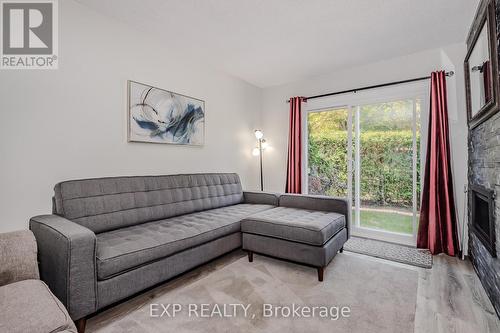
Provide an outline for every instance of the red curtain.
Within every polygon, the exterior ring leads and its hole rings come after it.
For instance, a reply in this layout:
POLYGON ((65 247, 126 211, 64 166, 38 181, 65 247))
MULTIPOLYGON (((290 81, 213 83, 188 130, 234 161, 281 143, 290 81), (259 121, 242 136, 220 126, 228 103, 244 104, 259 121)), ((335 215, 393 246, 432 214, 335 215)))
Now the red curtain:
POLYGON ((290 103, 289 130, 288 151, 287 172, 286 188, 285 193, 301 193, 302 159, 302 152, 301 118, 301 108, 302 102, 306 100, 302 97, 293 97, 289 99, 290 103))
POLYGON ((421 210, 417 239, 417 247, 429 249, 433 254, 445 253, 453 257, 458 251, 455 205, 454 199, 451 167, 446 86, 446 76, 444 71, 432 72, 431 79, 431 88, 428 142, 421 210))

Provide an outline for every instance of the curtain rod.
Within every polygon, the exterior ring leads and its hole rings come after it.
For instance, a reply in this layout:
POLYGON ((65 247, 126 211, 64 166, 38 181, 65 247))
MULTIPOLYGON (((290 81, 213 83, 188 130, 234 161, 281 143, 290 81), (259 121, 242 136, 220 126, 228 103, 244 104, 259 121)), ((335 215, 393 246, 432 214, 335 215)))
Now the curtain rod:
MULTIPOLYGON (((425 76, 427 77, 423 77, 405 80, 401 81, 398 81, 370 86, 369 86, 353 89, 324 94, 305 97, 305 101, 306 100, 331 96, 348 93, 352 93, 351 92, 355 93, 359 91, 377 88, 407 83, 424 80, 430 79, 432 77, 430 76, 425 76)), ((452 71, 448 72, 444 74, 449 77, 453 76, 455 73, 452 71)), ((290 103, 290 100, 287 100, 286 103, 290 103)))

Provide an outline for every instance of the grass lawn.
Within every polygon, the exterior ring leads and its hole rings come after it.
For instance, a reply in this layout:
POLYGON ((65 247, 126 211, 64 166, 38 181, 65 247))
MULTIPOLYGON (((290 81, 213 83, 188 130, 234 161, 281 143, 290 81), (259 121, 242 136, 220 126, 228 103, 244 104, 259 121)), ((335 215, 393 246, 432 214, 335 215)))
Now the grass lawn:
POLYGON ((403 233, 412 234, 412 222, 413 218, 411 215, 407 215, 394 212, 390 212, 373 210, 361 210, 360 221, 361 226, 371 228, 403 233))

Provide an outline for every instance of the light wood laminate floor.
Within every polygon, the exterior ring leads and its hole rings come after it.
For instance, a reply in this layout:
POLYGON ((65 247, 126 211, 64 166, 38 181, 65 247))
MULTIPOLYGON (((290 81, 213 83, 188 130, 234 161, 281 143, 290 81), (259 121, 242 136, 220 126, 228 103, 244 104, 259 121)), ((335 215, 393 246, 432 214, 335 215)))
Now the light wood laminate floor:
POLYGON ((433 257, 433 269, 425 269, 380 259, 352 253, 348 255, 357 255, 365 258, 416 270, 419 274, 415 323, 415 333, 446 333, 450 332, 457 333, 500 333, 500 321, 482 285, 469 260, 461 260, 455 257, 450 257, 444 254, 433 257))
POLYGON ((479 332, 500 332, 500 321, 482 285, 469 260, 463 261, 457 258, 443 255, 433 257, 434 264, 432 269, 419 269, 419 280, 417 300, 417 307, 415 325, 415 333, 434 332, 462 332, 466 333, 479 332))

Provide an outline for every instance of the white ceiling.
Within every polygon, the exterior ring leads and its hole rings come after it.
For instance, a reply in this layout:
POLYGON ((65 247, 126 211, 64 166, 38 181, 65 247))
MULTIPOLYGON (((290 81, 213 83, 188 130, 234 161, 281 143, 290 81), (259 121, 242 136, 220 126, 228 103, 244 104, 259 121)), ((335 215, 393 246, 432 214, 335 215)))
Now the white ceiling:
POLYGON ((266 87, 290 82, 334 71, 342 67, 350 67, 375 62, 445 45, 464 41, 479 0, 106 0, 76 0, 98 11, 116 18, 135 28, 154 36, 174 50, 260 87, 266 87))

